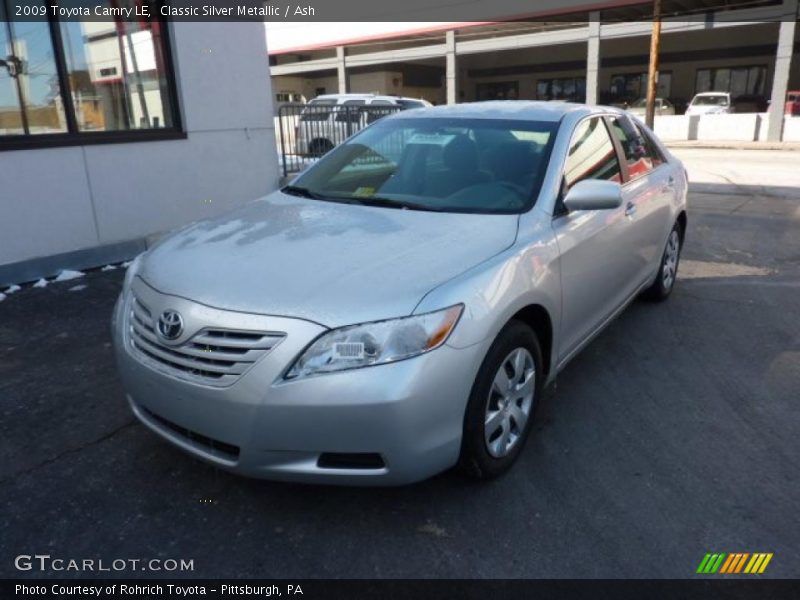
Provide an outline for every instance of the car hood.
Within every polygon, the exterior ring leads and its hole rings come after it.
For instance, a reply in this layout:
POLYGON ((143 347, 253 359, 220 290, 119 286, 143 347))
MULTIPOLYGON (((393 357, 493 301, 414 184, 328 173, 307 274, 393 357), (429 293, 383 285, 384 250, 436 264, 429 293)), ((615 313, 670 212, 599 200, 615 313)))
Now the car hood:
POLYGON ((165 238, 143 257, 138 275, 155 289, 222 309, 303 318, 330 327, 409 315, 428 291, 514 244, 519 216, 443 213, 355 205, 298 198, 277 192, 218 218, 194 224, 165 238))

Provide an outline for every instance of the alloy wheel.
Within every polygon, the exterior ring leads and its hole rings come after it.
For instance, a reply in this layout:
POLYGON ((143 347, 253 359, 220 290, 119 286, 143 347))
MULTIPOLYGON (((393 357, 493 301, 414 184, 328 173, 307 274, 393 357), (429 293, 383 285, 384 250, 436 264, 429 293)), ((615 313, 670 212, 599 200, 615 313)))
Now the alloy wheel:
POLYGON ((510 352, 500 365, 496 373, 490 388, 485 411, 484 434, 487 450, 492 457, 499 458, 506 457, 521 439, 533 405, 536 381, 535 363, 531 354, 526 348, 519 347, 510 352))
POLYGON ((664 256, 662 271, 662 281, 665 289, 670 289, 674 283, 676 277, 680 250, 680 237, 677 230, 673 230, 670 235, 667 244, 664 256))

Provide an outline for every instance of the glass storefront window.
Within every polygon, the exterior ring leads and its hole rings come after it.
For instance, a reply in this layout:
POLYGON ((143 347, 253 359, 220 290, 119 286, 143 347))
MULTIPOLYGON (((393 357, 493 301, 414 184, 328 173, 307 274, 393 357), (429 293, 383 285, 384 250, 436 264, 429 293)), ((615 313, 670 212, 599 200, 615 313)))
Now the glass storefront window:
POLYGON ((583 102, 585 99, 585 78, 579 77, 577 78, 567 78, 541 79, 537 81, 537 99, 542 100, 565 100, 575 102, 583 102))
POLYGON ((766 65, 750 66, 727 68, 699 69, 696 74, 696 83, 695 87, 696 93, 711 91, 730 92, 733 96, 746 95, 761 95, 765 94, 766 72, 766 65))
POLYGON ((0 0, 0 55, 2 59, 0 66, 0 135, 33 135, 66 132, 67 128, 49 25, 45 18, 21 22, 11 21, 6 18, 9 7, 8 3, 0 0))
MULTIPOLYGON (((12 138, 12 144, 39 134, 65 134, 73 136, 75 142, 88 141, 99 133, 125 132, 128 140, 133 132, 141 136, 156 131, 179 133, 179 128, 165 22, 156 19, 128 21, 118 18, 105 21, 51 21, 44 17, 17 21, 10 17, 10 0, 0 0, 0 114, 0 144, 12 138)), ((107 7, 135 6, 142 0, 100 0, 107 7)), ((67 7, 75 1, 62 0, 59 4, 67 7)), ((159 13, 154 7, 150 14, 159 13)))
POLYGON ((172 123, 168 102, 167 82, 163 70, 164 59, 157 41, 160 23, 120 22, 66 22, 61 24, 69 82, 79 131, 105 130, 105 131, 170 127, 172 123))

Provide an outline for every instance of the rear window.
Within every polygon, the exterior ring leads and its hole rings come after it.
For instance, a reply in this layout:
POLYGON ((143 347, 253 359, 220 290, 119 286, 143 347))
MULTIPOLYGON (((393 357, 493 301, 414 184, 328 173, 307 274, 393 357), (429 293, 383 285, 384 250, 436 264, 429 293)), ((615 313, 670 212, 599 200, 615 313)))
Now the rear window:
POLYGON ((395 102, 404 109, 422 108, 426 106, 423 101, 399 99, 395 102))
POLYGON ((693 99, 692 104, 697 106, 702 105, 724 106, 728 105, 729 101, 727 96, 717 95, 713 95, 711 96, 697 96, 693 99))

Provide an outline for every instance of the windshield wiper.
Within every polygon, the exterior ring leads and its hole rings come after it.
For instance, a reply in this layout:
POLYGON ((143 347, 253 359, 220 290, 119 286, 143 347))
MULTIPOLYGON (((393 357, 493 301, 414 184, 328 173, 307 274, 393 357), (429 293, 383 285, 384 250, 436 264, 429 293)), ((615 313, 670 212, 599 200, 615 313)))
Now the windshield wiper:
POLYGON ((404 200, 396 200, 382 197, 368 196, 361 197, 351 196, 344 196, 342 197, 333 197, 344 201, 369 206, 425 211, 438 212, 442 212, 441 208, 436 207, 404 200))
POLYGON ((307 188, 300 186, 288 185, 281 188, 281 191, 288 194, 312 199, 327 199, 327 198, 307 188))

